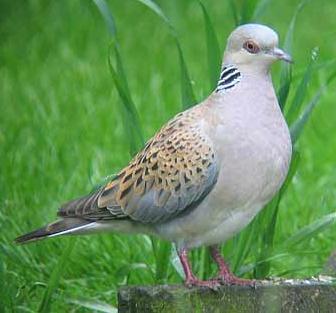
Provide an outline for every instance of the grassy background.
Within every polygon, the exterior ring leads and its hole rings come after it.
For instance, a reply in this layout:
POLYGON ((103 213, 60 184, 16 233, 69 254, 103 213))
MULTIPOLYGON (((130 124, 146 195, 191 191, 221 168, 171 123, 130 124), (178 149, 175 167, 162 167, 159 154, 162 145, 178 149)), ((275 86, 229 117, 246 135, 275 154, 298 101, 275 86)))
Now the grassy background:
MULTIPOLYGON (((78 238, 74 244, 74 238, 65 238, 19 247, 11 243, 14 237, 54 219, 56 210, 61 202, 86 193, 104 177, 115 172, 128 162, 129 156, 118 108, 119 99, 108 70, 107 59, 109 36, 98 10, 91 1, 1 1, 0 3, 0 147, 0 279, 1 305, 9 311, 21 312, 34 312, 39 308, 46 289, 50 285, 50 277, 67 245, 75 244, 64 265, 57 290, 53 295, 52 312, 86 311, 87 301, 115 304, 117 287, 122 284, 152 284, 156 282, 158 265, 152 252, 152 243, 147 236, 104 235, 78 238)), ((179 64, 173 39, 158 17, 136 1, 114 1, 108 2, 117 24, 120 47, 133 99, 139 112, 145 138, 149 138, 164 122, 181 109, 179 64)), ((336 123, 335 88, 333 84, 317 106, 298 144, 301 152, 301 159, 297 173, 280 206, 274 246, 280 246, 295 231, 334 211, 336 206, 336 144, 335 127, 336 123)), ((195 0, 158 1, 177 30, 193 83, 196 98, 201 101, 209 92, 208 73, 202 11, 195 0)), ((320 63, 334 59, 336 50, 335 31, 336 2, 324 0, 309 2, 299 15, 294 35, 294 79, 302 74, 310 58, 311 49, 318 46, 320 50, 320 63)), ((294 277, 303 277, 318 274, 334 246, 336 231, 333 224, 312 238, 308 237, 290 249, 282 249, 271 264, 270 274, 294 277)), ((258 21, 274 26, 283 38, 298 2, 290 0, 272 1, 258 21)), ((225 47, 225 39, 235 25, 228 1, 203 1, 216 29, 221 49, 225 47)), ((314 74, 306 99, 310 98, 335 66, 334 62, 314 74)), ((180 278, 171 264, 164 278, 170 283, 180 282, 180 278)), ((229 261, 234 257, 234 250, 227 248, 225 253, 229 261)), ((243 263, 248 266, 254 260, 251 254, 243 263)), ((279 64, 274 69, 274 75, 278 78, 279 64)), ((248 270, 247 276, 254 275, 248 270)))

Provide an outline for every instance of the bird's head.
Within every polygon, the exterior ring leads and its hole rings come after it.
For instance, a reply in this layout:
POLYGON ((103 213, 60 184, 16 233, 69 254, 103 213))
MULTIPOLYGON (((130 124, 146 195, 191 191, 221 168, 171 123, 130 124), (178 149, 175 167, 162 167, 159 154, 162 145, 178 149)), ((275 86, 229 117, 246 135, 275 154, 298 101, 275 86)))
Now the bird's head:
POLYGON ((228 39, 226 50, 224 56, 224 63, 230 64, 235 64, 239 67, 246 67, 263 69, 268 70, 271 64, 278 60, 282 60, 288 62, 292 62, 291 56, 279 48, 278 47, 278 36, 276 32, 270 28, 266 26, 258 24, 246 24, 238 27, 231 33, 228 39))

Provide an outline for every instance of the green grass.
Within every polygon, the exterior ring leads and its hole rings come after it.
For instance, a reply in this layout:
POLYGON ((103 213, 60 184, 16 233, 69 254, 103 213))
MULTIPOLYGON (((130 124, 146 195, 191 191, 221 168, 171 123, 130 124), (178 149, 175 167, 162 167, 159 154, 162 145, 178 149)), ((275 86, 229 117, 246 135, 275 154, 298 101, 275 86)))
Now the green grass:
MULTIPOLYGON (((103 304, 115 305, 117 287, 124 284, 153 284, 159 282, 180 283, 180 277, 169 259, 170 245, 145 236, 106 235, 74 238, 61 238, 20 247, 11 243, 14 237, 54 219, 56 210, 61 202, 88 192, 105 177, 114 173, 128 162, 130 154, 141 140, 141 135, 134 143, 125 135, 125 126, 130 120, 124 106, 131 99, 138 113, 143 135, 147 140, 166 121, 195 98, 200 100, 207 96, 214 80, 217 37, 221 53, 228 35, 237 21, 254 19, 277 28, 283 42, 298 1, 260 1, 268 5, 254 13, 257 1, 243 11, 239 5, 233 15, 229 1, 202 1, 205 11, 197 0, 177 0, 157 2, 174 30, 161 18, 146 6, 152 1, 107 1, 116 23, 118 46, 129 91, 126 98, 120 101, 120 91, 115 88, 116 79, 123 85, 119 67, 115 61, 115 53, 109 54, 111 37, 94 1, 7 1, 0 3, 0 226, 0 304, 9 312, 46 312, 49 308, 53 312, 89 312, 103 306, 107 312, 113 309, 103 304), (117 77, 112 76, 108 64, 108 55, 116 68, 117 77)), ((296 130, 300 136, 296 147, 300 155, 296 172, 283 195, 279 207, 271 214, 259 219, 239 236, 229 241, 222 250, 237 272, 246 276, 281 275, 291 277, 304 277, 318 274, 335 244, 336 172, 336 127, 335 82, 325 91, 323 87, 335 70, 334 54, 336 50, 334 13, 336 9, 335 1, 309 1, 297 16, 292 51, 295 61, 286 112, 293 112, 292 122, 303 110, 291 109, 293 103, 304 109, 310 107, 314 110, 304 129, 300 128, 308 115, 303 115, 296 130), (319 56, 310 69, 311 50, 319 46, 319 56), (274 228, 268 227, 275 215, 274 228)), ((203 250, 193 252, 194 267, 201 276, 208 276, 214 269, 203 250)), ((280 63, 274 67, 274 81, 279 87, 280 63)))

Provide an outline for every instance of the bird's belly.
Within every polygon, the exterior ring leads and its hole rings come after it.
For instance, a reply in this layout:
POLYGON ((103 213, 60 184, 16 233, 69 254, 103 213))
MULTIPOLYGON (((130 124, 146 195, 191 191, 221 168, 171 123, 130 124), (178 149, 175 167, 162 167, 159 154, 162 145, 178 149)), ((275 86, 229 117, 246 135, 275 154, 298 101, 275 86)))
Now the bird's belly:
POLYGON ((173 221, 163 224, 157 229, 160 236, 166 239, 175 242, 179 247, 193 248, 205 245, 206 246, 212 245, 224 242, 232 237, 247 225, 260 210, 263 207, 264 203, 252 203, 250 202, 241 207, 227 208, 220 206, 209 206, 209 201, 204 201, 200 206, 187 216, 176 219, 173 221))
POLYGON ((227 211, 226 214, 218 215, 215 221, 213 219, 210 223, 204 222, 206 220, 204 218, 198 221, 202 223, 202 227, 207 229, 202 233, 195 234, 191 237, 187 238, 183 241, 178 243, 183 246, 190 248, 197 247, 205 245, 206 246, 222 243, 231 238, 250 223, 253 218, 262 208, 263 204, 254 203, 254 204, 249 203, 244 206, 240 208, 237 208, 227 211))
POLYGON ((188 214, 177 218, 160 226, 158 230, 159 235, 168 240, 173 241, 180 246, 189 248, 198 247, 204 245, 210 245, 222 243, 233 236, 246 226, 260 210, 266 202, 260 202, 257 196, 253 196, 240 205, 246 197, 245 192, 241 194, 236 191, 230 196, 228 190, 219 188, 217 193, 215 189, 198 207, 188 214), (235 204, 234 198, 238 199, 235 204))

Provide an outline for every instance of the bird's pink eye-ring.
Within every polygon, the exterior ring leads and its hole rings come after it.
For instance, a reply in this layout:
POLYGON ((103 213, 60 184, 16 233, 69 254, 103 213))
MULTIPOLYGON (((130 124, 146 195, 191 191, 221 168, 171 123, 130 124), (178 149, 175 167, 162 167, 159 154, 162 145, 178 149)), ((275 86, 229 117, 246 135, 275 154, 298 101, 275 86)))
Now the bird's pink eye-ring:
POLYGON ((252 41, 246 41, 243 46, 244 49, 253 54, 255 54, 259 52, 260 50, 259 46, 254 42, 252 41))

